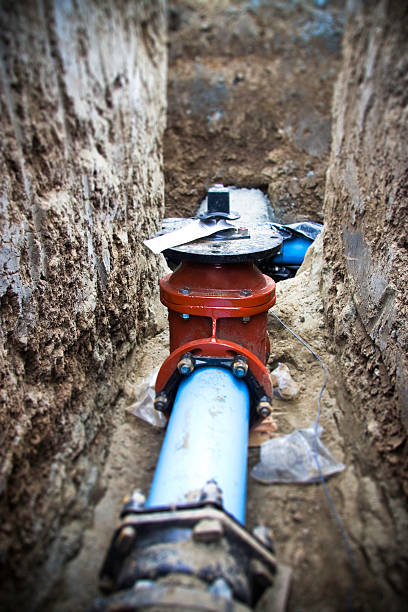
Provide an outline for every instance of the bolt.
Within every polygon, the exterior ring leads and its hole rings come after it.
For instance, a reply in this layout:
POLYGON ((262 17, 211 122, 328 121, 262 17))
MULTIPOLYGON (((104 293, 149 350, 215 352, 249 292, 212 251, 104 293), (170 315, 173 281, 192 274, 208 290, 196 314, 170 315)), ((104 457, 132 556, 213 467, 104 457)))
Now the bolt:
POLYGON ((257 539, 261 541, 263 545, 267 547, 270 551, 274 552, 274 546, 273 533, 271 529, 265 525, 260 524, 256 526, 252 531, 252 533, 257 539))
POLYGON ((126 506, 131 505, 132 510, 135 510, 143 508, 146 501, 146 497, 145 496, 140 489, 136 489, 129 495, 125 496, 123 502, 126 506))
POLYGON ((245 377, 248 371, 248 364, 246 359, 242 356, 238 356, 234 361, 232 365, 232 372, 234 376, 238 378, 242 378, 245 377))
POLYGON ((242 317, 242 322, 245 324, 249 322, 251 317, 247 316, 243 316, 245 317, 242 317))
POLYGON ((219 505, 222 505, 223 498, 222 494, 222 490, 213 478, 206 483, 202 489, 200 500, 202 502, 206 502, 215 503, 219 505))
POLYGON ((168 403, 168 398, 166 394, 162 392, 157 395, 156 396, 154 402, 154 408, 158 411, 162 412, 166 412, 167 411, 168 403))
POLYGON ((190 315, 185 313, 183 313, 180 315, 182 319, 189 319, 190 317, 190 315))
POLYGON ((220 540, 223 534, 223 527, 220 521, 216 519, 201 519, 195 526, 193 530, 193 536, 194 540, 202 542, 215 542, 220 540))
POLYGON ((264 418, 268 417, 272 410, 271 400, 267 396, 263 396, 260 400, 256 408, 256 411, 258 415, 259 416, 264 419, 264 418))
POLYGON ((183 295, 188 295, 190 292, 190 288, 188 287, 184 287, 179 290, 179 292, 183 295))
POLYGON ((136 535, 136 529, 131 525, 125 525, 120 531, 115 541, 115 547, 121 555, 126 555, 129 551, 135 539, 136 535))
POLYGON ((178 371, 184 376, 186 376, 192 373, 194 369, 194 361, 189 353, 186 353, 180 360, 177 365, 178 371))
POLYGON ((240 295, 244 297, 247 297, 251 295, 252 294, 251 290, 247 289, 243 289, 240 291, 240 295))

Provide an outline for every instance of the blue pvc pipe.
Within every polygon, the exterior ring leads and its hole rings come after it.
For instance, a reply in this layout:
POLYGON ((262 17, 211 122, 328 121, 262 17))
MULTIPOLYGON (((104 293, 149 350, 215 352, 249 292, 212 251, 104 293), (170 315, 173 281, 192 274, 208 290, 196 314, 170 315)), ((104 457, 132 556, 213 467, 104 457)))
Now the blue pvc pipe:
POLYGON ((311 245, 313 241, 305 237, 298 236, 285 240, 284 239, 280 252, 271 260, 275 263, 281 265, 301 265, 304 259, 307 250, 311 245))
POLYGON ((187 495, 199 491, 209 480, 214 479, 223 492, 223 508, 243 524, 245 517, 248 431, 249 425, 249 390, 242 380, 235 378, 227 368, 210 367, 199 368, 181 382, 176 396, 146 507, 155 507, 186 503, 192 499, 187 495))

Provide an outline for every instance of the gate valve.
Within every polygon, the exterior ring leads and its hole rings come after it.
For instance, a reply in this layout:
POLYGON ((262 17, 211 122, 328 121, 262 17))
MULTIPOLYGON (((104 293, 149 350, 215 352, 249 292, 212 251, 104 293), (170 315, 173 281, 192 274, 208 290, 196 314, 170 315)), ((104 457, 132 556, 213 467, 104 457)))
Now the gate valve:
POLYGON ((257 263, 279 251, 283 238, 267 223, 247 223, 249 217, 244 215, 245 227, 240 212, 230 212, 230 190, 216 184, 208 193, 206 210, 202 210, 198 216, 202 220, 229 224, 221 230, 192 241, 190 235, 191 219, 165 219, 159 240, 164 244, 167 236, 171 245, 162 252, 175 269, 173 273, 166 276, 160 281, 160 299, 168 309, 170 336, 170 355, 161 366, 156 383, 156 407, 169 412, 181 379, 204 365, 216 365, 229 368, 235 377, 244 379, 250 391, 251 423, 270 413, 272 386, 266 366, 270 348, 267 330, 267 312, 275 302, 275 282, 258 270, 257 263), (176 234, 183 244, 174 244, 176 234))

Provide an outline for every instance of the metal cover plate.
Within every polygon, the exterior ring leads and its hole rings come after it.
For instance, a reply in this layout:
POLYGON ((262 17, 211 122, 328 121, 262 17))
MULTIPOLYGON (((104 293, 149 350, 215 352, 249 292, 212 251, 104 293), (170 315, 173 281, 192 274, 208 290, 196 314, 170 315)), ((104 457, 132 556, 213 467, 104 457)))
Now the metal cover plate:
MULTIPOLYGON (((277 231, 268 224, 253 225, 244 224, 250 236, 232 240, 225 240, 219 239, 215 241, 208 238, 199 239, 192 242, 165 250, 164 255, 174 261, 184 260, 189 261, 198 261, 212 263, 229 263, 263 259, 277 253, 282 245, 282 238, 277 231)), ((163 220, 162 234, 179 229, 185 224, 191 221, 190 219, 169 218, 163 220)), ((242 229, 242 222, 236 221, 230 223, 238 229, 242 229)))

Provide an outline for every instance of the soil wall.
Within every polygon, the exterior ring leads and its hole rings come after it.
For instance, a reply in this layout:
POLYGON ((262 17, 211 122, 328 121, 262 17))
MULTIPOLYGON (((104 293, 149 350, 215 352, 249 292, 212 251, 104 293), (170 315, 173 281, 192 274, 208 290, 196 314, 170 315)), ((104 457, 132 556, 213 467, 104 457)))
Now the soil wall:
POLYGON ((1 402, 0 558, 2 578, 1 609, 30 610, 38 606, 60 571, 62 563, 77 552, 84 526, 100 493, 99 476, 108 445, 113 403, 121 391, 128 361, 137 346, 155 327, 157 260, 148 257, 140 241, 155 231, 163 210, 162 152, 161 142, 165 118, 166 49, 165 0, 59 2, 29 1, 15 3, 3 2, 0 9, 0 137, 1 147, 0 188, 1 210, 0 283, 1 342, 0 346, 1 402))
POLYGON ((340 61, 344 11, 342 1, 335 0, 320 10, 314 0, 302 0, 298 2, 209 0, 172 0, 169 4, 169 43, 168 124, 164 140, 166 188, 166 216, 188 216, 195 212, 210 185, 215 183, 260 188, 269 196, 278 220, 284 222, 305 218, 321 221, 326 169, 330 150, 331 108, 333 86, 340 61))
POLYGON ((407 205, 408 73, 408 9, 406 3, 395 0, 373 2, 350 2, 343 51, 343 65, 335 88, 333 112, 334 116, 332 152, 327 180, 325 206, 326 226, 325 237, 325 285, 328 318, 333 330, 340 374, 346 392, 344 404, 346 419, 355 421, 353 449, 355 453, 370 457, 374 448, 378 449, 387 473, 396 473, 408 495, 408 450, 406 440, 408 429, 407 287, 408 267, 407 236, 407 205))

